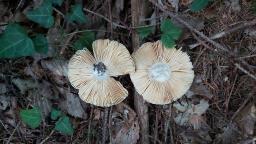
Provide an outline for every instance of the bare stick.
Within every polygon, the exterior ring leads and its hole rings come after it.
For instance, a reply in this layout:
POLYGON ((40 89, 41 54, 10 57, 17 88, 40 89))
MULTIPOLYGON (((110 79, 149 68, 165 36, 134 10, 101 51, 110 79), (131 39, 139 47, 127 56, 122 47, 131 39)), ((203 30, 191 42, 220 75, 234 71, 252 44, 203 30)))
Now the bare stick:
POLYGON ((105 144, 107 139, 106 140, 107 135, 106 137, 107 133, 106 135, 108 124, 108 118, 109 112, 109 108, 105 108, 104 111, 104 120, 103 118, 104 122, 103 124, 102 139, 102 144, 105 144))
POLYGON ((240 70, 242 71, 249 76, 255 80, 256 80, 256 76, 255 76, 242 67, 241 66, 241 65, 237 63, 233 64, 240 70))
POLYGON ((156 144, 158 137, 158 128, 159 118, 159 114, 157 111, 156 116, 155 122, 154 135, 154 144, 156 144))
POLYGON ((110 23, 114 26, 124 29, 128 30, 141 28, 153 26, 161 24, 159 23, 154 24, 150 25, 148 25, 138 26, 140 25, 136 26, 128 27, 123 25, 117 24, 119 23, 114 22, 110 19, 109 19, 103 15, 92 11, 86 8, 83 8, 84 11, 91 13, 99 17, 100 17, 110 23))
MULTIPOLYGON (((146 104, 141 95, 139 95, 139 93, 135 91, 134 96, 134 100, 135 110, 138 116, 139 123, 140 127, 140 142, 148 144, 149 142, 148 132, 149 132, 148 113, 148 108, 146 104)), ((131 0, 131 6, 132 22, 132 26, 135 27, 139 25, 140 11, 141 10, 140 6, 144 4, 143 2, 145 2, 142 0, 131 0)), ((139 35, 135 32, 137 31, 132 31, 132 45, 135 52, 139 47, 140 46, 139 35)))
MULTIPOLYGON (((228 29, 224 31, 219 32, 210 37, 210 39, 215 40, 213 39, 218 39, 225 36, 230 34, 241 29, 252 26, 256 24, 256 19, 253 19, 255 20, 243 22, 239 25, 235 27, 228 29)), ((197 43, 189 45, 189 48, 192 49, 202 44, 200 43, 197 43)))
POLYGON ((162 11, 166 13, 171 17, 179 22, 185 26, 191 31, 195 33, 203 39, 211 44, 217 48, 223 51, 231 53, 230 52, 227 48, 226 48, 220 44, 214 41, 201 32, 197 30, 192 26, 185 21, 176 14, 173 13, 165 10, 163 7, 158 4, 153 0, 150 0, 150 2, 151 2, 158 8, 162 11))
POLYGON ((174 142, 172 134, 172 129, 170 127, 171 120, 172 114, 172 105, 170 104, 171 105, 167 105, 162 108, 165 109, 166 109, 166 106, 167 106, 167 110, 164 111, 165 116, 167 117, 165 121, 164 122, 164 143, 167 144, 168 140, 167 142, 168 132, 169 128, 170 129, 171 135, 170 143, 173 144, 174 144, 174 142))
POLYGON ((105 17, 105 16, 98 13, 97 13, 85 8, 82 9, 85 11, 91 13, 99 17, 100 17, 110 23, 113 23, 111 24, 117 27, 124 28, 122 29, 126 29, 128 28, 122 25, 120 25, 105 17))
POLYGON ((247 98, 246 99, 240 106, 237 110, 233 115, 231 118, 230 124, 233 120, 234 120, 239 113, 246 105, 249 101, 254 95, 255 94, 255 90, 249 93, 247 98))
POLYGON ((50 133, 44 140, 40 142, 40 144, 44 144, 51 136, 54 132, 54 128, 50 133))
POLYGON ((15 128, 8 139, 7 144, 9 144, 13 136, 20 125, 21 122, 19 121, 16 126, 15 128))

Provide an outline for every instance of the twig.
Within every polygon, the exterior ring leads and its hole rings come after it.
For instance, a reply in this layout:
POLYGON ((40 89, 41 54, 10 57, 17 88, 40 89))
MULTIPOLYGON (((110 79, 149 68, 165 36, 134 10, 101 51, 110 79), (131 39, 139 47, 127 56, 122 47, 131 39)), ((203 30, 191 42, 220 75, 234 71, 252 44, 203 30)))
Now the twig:
MULTIPOLYGON (((214 40, 217 39, 218 39, 225 36, 230 34, 238 30, 248 27, 252 26, 256 24, 256 19, 253 19, 255 20, 243 22, 239 25, 235 27, 228 29, 224 31, 219 32, 210 37, 210 39, 214 40)), ((202 44, 200 43, 197 43, 189 45, 189 48, 192 49, 202 44)))
POLYGON ((65 16, 62 12, 57 9, 53 7, 53 10, 59 14, 64 18, 65 18, 65 16))
POLYGON ((254 92, 256 91, 251 91, 253 92, 249 93, 247 98, 246 99, 237 110, 233 115, 231 118, 230 124, 231 122, 232 124, 232 122, 239 113, 246 105, 252 97, 252 95, 253 97, 255 93, 254 92))
MULTIPOLYGON (((136 114, 137 112, 140 128, 140 142, 148 144, 149 143, 149 139, 148 135, 149 131, 149 123, 148 112, 148 108, 145 102, 142 97, 139 93, 135 91, 134 96, 134 103, 136 114)), ((146 1, 142 0, 131 0, 131 7, 132 23, 132 27, 135 27, 141 24, 139 22, 140 15, 141 5, 145 4, 144 2, 146 1)), ((139 48, 140 44, 139 36, 137 32, 136 34, 136 31, 132 31, 132 46, 134 51, 135 51, 139 48)))
POLYGON ((242 67, 241 66, 241 65, 237 63, 233 64, 240 70, 242 71, 249 76, 255 80, 256 80, 256 76, 255 76, 242 67))
POLYGON ((128 28, 122 25, 120 25, 116 23, 111 21, 111 20, 100 14, 92 11, 86 8, 83 8, 84 11, 91 13, 97 16, 102 18, 108 22, 113 24, 114 26, 119 27, 124 29, 128 29, 128 28))
POLYGON ((102 144, 105 144, 106 143, 106 139, 107 135, 106 137, 107 133, 106 135, 108 124, 108 118, 109 112, 109 108, 105 108, 104 111, 104 119, 102 120, 104 120, 103 124, 102 139, 102 144))
POLYGON ((154 144, 158 143, 157 142, 158 136, 158 128, 159 118, 159 114, 157 111, 156 116, 156 118, 154 124, 155 122, 154 133, 154 144))
POLYGON ((21 122, 19 121, 15 128, 11 134, 8 139, 7 144, 9 144, 14 134, 19 126, 21 122))
MULTIPOLYGON (((165 116, 167 116, 166 120, 164 122, 164 143, 167 144, 168 140, 167 142, 168 132, 168 131, 170 127, 171 120, 172 114, 172 108, 171 104, 169 105, 167 105, 167 107, 168 109, 164 111, 165 116)), ((170 128, 171 136, 170 143, 173 144, 174 144, 174 142, 172 134, 172 130, 170 128)), ((165 109, 164 106, 163 109, 165 109)))
POLYGON ((129 30, 133 29, 137 29, 147 27, 156 26, 154 25, 159 25, 160 23, 153 24, 149 25, 137 26, 128 27, 123 25, 121 25, 112 21, 113 20, 109 19, 106 17, 98 13, 92 11, 86 8, 83 8, 84 11, 91 13, 97 16, 102 18, 113 25, 114 26, 124 29, 129 30))
POLYGON ((113 38, 113 29, 112 16, 111 4, 111 0, 108 0, 108 7, 110 22, 111 20, 110 26, 111 38, 113 38))
POLYGON ((40 144, 44 144, 52 135, 54 132, 54 128, 50 133, 44 140, 40 142, 40 144))
POLYGON ((67 47, 68 47, 70 41, 71 41, 75 34, 73 34, 69 36, 66 40, 64 44, 64 45, 60 51, 61 56, 62 55, 67 47))
POLYGON ((176 14, 173 13, 165 10, 163 7, 158 4, 153 0, 150 0, 150 2, 151 2, 158 8, 162 11, 166 13, 171 17, 179 22, 185 26, 191 31, 195 33, 203 39, 211 44, 217 48, 223 51, 231 53, 229 50, 220 44, 214 41, 201 32, 197 30, 192 26, 185 21, 176 14))
POLYGON ((88 144, 90 144, 90 137, 91 129, 91 125, 93 117, 93 113, 94 109, 92 106, 90 113, 89 123, 88 126, 87 139, 88 144))
POLYGON ((256 57, 256 54, 252 55, 251 55, 239 57, 239 59, 244 59, 249 58, 256 57))
POLYGON ((109 116, 109 125, 108 123, 109 127, 109 130, 108 128, 110 142, 108 143, 112 144, 112 136, 111 132, 112 118, 112 113, 113 107, 110 107, 109 116))

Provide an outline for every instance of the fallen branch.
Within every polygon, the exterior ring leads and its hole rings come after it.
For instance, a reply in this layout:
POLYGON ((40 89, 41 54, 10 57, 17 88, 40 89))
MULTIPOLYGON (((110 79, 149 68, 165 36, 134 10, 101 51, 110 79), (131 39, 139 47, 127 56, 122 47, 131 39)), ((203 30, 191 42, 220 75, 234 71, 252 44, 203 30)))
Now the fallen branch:
POLYGON ((256 80, 256 76, 255 76, 242 67, 241 66, 241 65, 237 63, 233 64, 240 70, 242 71, 249 76, 255 80, 256 80))
POLYGON ((123 28, 124 29, 128 29, 128 28, 122 25, 120 25, 114 22, 103 15, 100 14, 92 11, 88 9, 84 8, 82 9, 85 11, 91 13, 99 17, 100 17, 113 25, 117 27, 123 28))
MULTIPOLYGON (((136 91, 135 90, 134 96, 134 100, 135 110, 138 116, 139 123, 140 127, 140 143, 143 143, 148 144, 149 142, 149 125, 148 112, 148 108, 145 102, 140 94, 136 91)), ((139 25, 140 24, 139 21, 141 8, 140 6, 144 4, 143 2, 145 1, 141 0, 131 0, 131 8, 132 22, 132 26, 135 27, 139 25)), ((140 45, 139 36, 136 31, 132 31, 132 42, 133 50, 136 51, 139 47, 140 45)))
POLYGON ((211 44, 217 48, 221 50, 227 52, 231 52, 228 49, 217 42, 214 41, 201 32, 196 29, 181 18, 178 15, 171 12, 167 11, 161 6, 154 1, 155 0, 150 0, 151 4, 152 3, 158 8, 162 11, 169 15, 169 16, 185 26, 191 31, 195 33, 203 39, 211 44))
MULTIPOLYGON (((228 35, 241 29, 255 25, 256 25, 256 19, 253 19, 255 20, 243 22, 239 25, 235 27, 219 32, 210 37, 210 39, 215 40, 215 39, 219 39, 220 38, 228 35)), ((192 49, 202 44, 200 43, 197 43, 189 45, 189 48, 192 49)))
POLYGON ((122 25, 121 25, 117 23, 112 21, 112 19, 109 19, 103 15, 100 14, 92 11, 86 8, 83 8, 84 11, 88 12, 97 16, 105 20, 110 23, 114 26, 124 29, 129 30, 141 28, 155 26, 155 25, 159 25, 161 23, 159 23, 148 25, 138 26, 140 25, 136 26, 129 27, 122 25))

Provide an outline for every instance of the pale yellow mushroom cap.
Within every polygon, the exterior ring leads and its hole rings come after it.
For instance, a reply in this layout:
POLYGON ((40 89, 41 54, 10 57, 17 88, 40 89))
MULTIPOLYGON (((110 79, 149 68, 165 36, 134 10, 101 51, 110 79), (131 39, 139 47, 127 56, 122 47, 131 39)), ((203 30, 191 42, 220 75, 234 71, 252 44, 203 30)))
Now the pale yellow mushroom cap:
POLYGON ((135 87, 139 94, 141 94, 146 101, 153 104, 160 104, 158 105, 168 104, 182 97, 187 91, 190 87, 193 81, 194 75, 193 66, 188 55, 180 50, 173 48, 167 48, 160 42, 162 41, 158 41, 153 43, 149 42, 142 45, 133 55, 135 66, 136 71, 130 74, 131 79, 135 87))
POLYGON ((79 95, 82 100, 86 102, 97 106, 108 107, 117 104, 121 102, 128 96, 128 91, 121 85, 122 84, 110 76, 116 76, 128 74, 134 72, 135 68, 133 60, 128 51, 124 45, 116 41, 111 41, 106 39, 104 40, 98 40, 94 41, 92 45, 94 56, 87 50, 78 50, 72 57, 69 62, 68 69, 68 76, 69 80, 73 87, 79 90, 79 95))

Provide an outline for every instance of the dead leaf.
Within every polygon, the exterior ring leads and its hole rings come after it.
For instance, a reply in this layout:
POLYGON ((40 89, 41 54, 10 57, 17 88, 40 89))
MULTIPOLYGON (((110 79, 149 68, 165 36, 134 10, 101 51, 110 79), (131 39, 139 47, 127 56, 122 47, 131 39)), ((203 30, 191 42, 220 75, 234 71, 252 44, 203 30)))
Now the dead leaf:
POLYGON ((172 6, 173 7, 175 8, 175 12, 178 12, 179 8, 179 0, 168 0, 168 1, 172 6))
POLYGON ((255 27, 253 28, 248 28, 244 30, 244 33, 249 36, 249 37, 256 38, 256 32, 255 27))
POLYGON ((0 94, 3 94, 7 92, 6 84, 2 83, 0 83, 0 94))
POLYGON ((75 117, 81 118, 83 119, 87 119, 88 115, 85 112, 80 102, 80 98, 76 95, 72 93, 68 92, 65 97, 66 97, 66 100, 62 102, 61 102, 60 106, 63 111, 67 111, 67 113, 75 117))
POLYGON ((235 12, 240 12, 241 8, 240 3, 239 5, 239 0, 225 0, 224 2, 226 6, 231 7, 231 9, 235 12))
POLYGON ((25 94, 26 91, 30 89, 33 89, 38 87, 38 83, 36 81, 29 79, 27 80, 18 78, 14 78, 13 80, 12 78, 12 83, 14 83, 18 88, 19 89, 21 94, 25 94))
POLYGON ((200 115, 204 114, 209 107, 208 101, 201 99, 199 104, 194 104, 190 102, 192 101, 187 102, 183 101, 180 102, 182 103, 176 102, 172 105, 178 110, 177 115, 174 119, 175 123, 182 126, 187 126, 191 125, 195 128, 193 129, 199 129, 204 121, 203 117, 200 115))
POLYGON ((49 44, 48 51, 46 55, 49 57, 55 57, 53 56, 57 55, 58 48, 62 47, 64 42, 64 39, 63 34, 61 30, 61 28, 57 27, 53 27, 49 29, 47 33, 47 40, 49 44))
POLYGON ((229 124, 225 127, 223 129, 223 133, 217 136, 217 138, 215 140, 216 143, 228 144, 232 144, 236 142, 238 138, 238 129, 236 125, 232 123, 229 124))
POLYGON ((207 101, 203 99, 201 99, 199 104, 195 105, 194 110, 193 112, 198 115, 201 115, 206 112, 206 111, 209 107, 209 105, 208 101, 207 101))
POLYGON ((253 135, 255 123, 256 123, 256 107, 254 103, 253 102, 248 104, 247 105, 247 106, 243 108, 235 119, 235 120, 237 123, 242 132, 245 136, 252 135, 253 135))
MULTIPOLYGON (((181 18, 192 26, 194 26, 192 27, 198 30, 200 30, 204 29, 205 25, 204 26, 204 22, 203 20, 199 18, 186 15, 180 15, 179 17, 181 18)), ((174 24, 180 26, 178 27, 183 28, 185 29, 186 27, 182 24, 180 24, 177 20, 173 19, 172 20, 174 24)))
POLYGON ((54 75, 63 76, 67 76, 68 68, 67 69, 68 63, 68 61, 60 59, 53 59, 51 60, 43 60, 42 59, 41 64, 43 68, 48 70, 54 74, 54 75))
POLYGON ((194 81, 193 82, 189 93, 186 93, 186 94, 188 97, 189 98, 193 97, 190 95, 197 95, 204 96, 209 99, 210 99, 214 96, 213 95, 210 91, 207 86, 202 83, 202 79, 201 76, 196 76, 194 81))
POLYGON ((207 129, 205 130, 189 130, 187 129, 180 134, 177 135, 180 135, 182 139, 182 143, 187 144, 207 144, 212 143, 212 140, 207 129))
POLYGON ((191 4, 193 0, 180 0, 180 4, 183 6, 187 6, 191 4))
POLYGON ((4 95, 0 95, 0 110, 4 110, 3 111, 7 109, 7 108, 10 104, 10 98, 4 95))
POLYGON ((112 126, 111 127, 112 133, 111 142, 114 144, 136 144, 139 138, 139 126, 138 121, 136 117, 136 114, 129 106, 122 103, 120 104, 119 104, 113 108, 112 122, 112 126), (120 114, 115 114, 118 113, 120 114))

